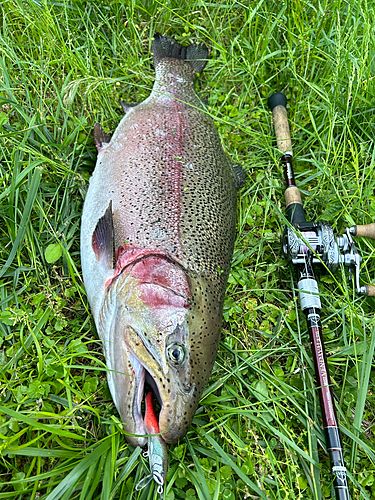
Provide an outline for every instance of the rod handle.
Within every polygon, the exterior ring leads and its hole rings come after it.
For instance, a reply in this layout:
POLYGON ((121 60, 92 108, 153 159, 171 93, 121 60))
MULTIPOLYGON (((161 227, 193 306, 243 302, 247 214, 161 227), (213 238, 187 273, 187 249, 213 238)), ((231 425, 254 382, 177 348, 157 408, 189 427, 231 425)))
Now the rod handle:
POLYGON ((375 239, 375 223, 369 223, 371 224, 363 225, 359 225, 353 226, 350 228, 350 232, 355 236, 364 237, 368 237, 374 239, 375 239))
POLYGON ((277 141, 277 147, 283 154, 288 153, 292 156, 293 152, 287 113, 286 107, 287 103, 287 99, 284 93, 278 92, 271 95, 268 100, 268 104, 272 112, 274 125, 274 128, 277 141))

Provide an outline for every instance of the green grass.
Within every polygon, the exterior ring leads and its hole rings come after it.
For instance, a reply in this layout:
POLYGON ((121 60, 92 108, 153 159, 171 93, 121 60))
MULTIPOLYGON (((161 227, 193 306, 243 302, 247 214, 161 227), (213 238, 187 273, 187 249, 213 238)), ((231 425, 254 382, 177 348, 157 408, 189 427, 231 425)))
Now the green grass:
MULTIPOLYGON (((375 10, 372 2, 330 0, 318 2, 235 1, 83 1, 2 0, 3 22, 0 28, 0 267, 0 499, 157 499, 153 484, 138 494, 133 487, 147 472, 148 464, 139 451, 128 446, 107 386, 104 359, 89 310, 80 273, 79 228, 83 201, 96 158, 92 124, 99 120, 107 131, 113 132, 122 115, 117 99, 139 102, 149 94, 154 76, 149 50, 154 31, 172 35, 179 41, 204 43, 211 48, 210 62, 198 82, 198 92, 207 99, 229 156, 248 170, 248 179, 238 198, 238 236, 225 306, 222 342, 213 373, 187 437, 169 450, 169 467, 165 499, 233 500, 247 498, 294 499, 331 498, 329 462, 324 443, 306 324, 298 308, 295 278, 282 257, 279 240, 283 225, 283 181, 266 99, 273 91, 284 91, 288 97, 297 177, 309 219, 329 219, 337 232, 347 225, 372 222, 375 215, 375 100, 375 10)), ((345 271, 320 277, 324 331, 329 367, 337 400, 352 499, 372 499, 375 495, 374 409, 375 405, 373 361, 375 342, 374 298, 357 297, 345 271)), ((370 239, 358 242, 363 257, 362 276, 367 284, 375 280, 374 245, 370 239)))

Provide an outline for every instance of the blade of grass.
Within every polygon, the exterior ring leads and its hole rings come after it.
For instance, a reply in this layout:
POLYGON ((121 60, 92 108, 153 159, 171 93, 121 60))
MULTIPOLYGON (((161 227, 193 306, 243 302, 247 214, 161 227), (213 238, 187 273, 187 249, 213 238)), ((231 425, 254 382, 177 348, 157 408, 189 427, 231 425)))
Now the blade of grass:
MULTIPOLYGON (((375 326, 372 332, 370 347, 364 351, 362 364, 361 377, 359 384, 358 396, 355 411, 353 424, 357 437, 362 431, 363 433, 361 426, 365 409, 367 395, 374 356, 375 348, 375 326)), ((358 445, 353 441, 351 453, 351 460, 350 467, 352 470, 355 466, 358 450, 358 445)), ((366 343, 366 336, 364 341, 366 343)))
POLYGON ((211 496, 209 492, 207 484, 203 470, 200 464, 197 456, 193 446, 187 436, 186 439, 191 456, 192 456, 197 473, 199 481, 199 489, 197 490, 200 498, 203 500, 211 500, 211 496))
POLYGON ((50 424, 52 425, 43 424, 39 422, 35 419, 28 417, 20 412, 11 409, 0 405, 0 412, 1 412, 29 425, 33 428, 45 431, 54 434, 75 440, 85 440, 82 436, 63 430, 61 426, 50 424))
POLYGON ((258 494, 261 499, 265 500, 270 500, 266 496, 258 487, 253 481, 251 481, 233 461, 230 457, 213 438, 202 429, 200 429, 200 432, 207 440, 213 447, 217 453, 222 459, 225 464, 230 466, 251 490, 258 494))
POLYGON ((80 478, 92 464, 96 463, 104 457, 105 457, 109 450, 111 446, 111 439, 107 438, 94 450, 77 465, 61 482, 47 497, 46 500, 57 500, 63 497, 64 493, 70 489, 74 485, 75 485, 80 478))
POLYGON ((17 235, 12 247, 11 251, 5 263, 0 271, 0 278, 4 275, 12 263, 15 257, 20 246, 21 246, 26 233, 27 227, 29 223, 31 213, 33 206, 37 193, 39 186, 42 173, 41 169, 38 167, 36 167, 32 176, 29 189, 28 194, 22 216, 17 233, 17 235))

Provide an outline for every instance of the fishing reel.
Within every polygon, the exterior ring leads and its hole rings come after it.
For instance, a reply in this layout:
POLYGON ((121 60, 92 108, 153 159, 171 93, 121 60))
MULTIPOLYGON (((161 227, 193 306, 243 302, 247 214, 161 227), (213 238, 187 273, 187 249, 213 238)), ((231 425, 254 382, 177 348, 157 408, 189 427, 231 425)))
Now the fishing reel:
POLYGON ((328 222, 322 221, 317 222, 309 222, 293 223, 293 226, 286 226, 282 239, 282 244, 283 252, 287 260, 295 265, 302 264, 306 261, 306 256, 310 251, 312 255, 312 263, 323 265, 331 272, 335 272, 340 264, 344 265, 349 268, 349 271, 354 274, 355 289, 357 293, 361 294, 375 296, 375 287, 370 285, 360 286, 360 269, 362 258, 356 246, 352 236, 367 236, 375 239, 375 224, 370 224, 366 226, 357 226, 347 227, 344 234, 336 237, 332 228, 328 222))

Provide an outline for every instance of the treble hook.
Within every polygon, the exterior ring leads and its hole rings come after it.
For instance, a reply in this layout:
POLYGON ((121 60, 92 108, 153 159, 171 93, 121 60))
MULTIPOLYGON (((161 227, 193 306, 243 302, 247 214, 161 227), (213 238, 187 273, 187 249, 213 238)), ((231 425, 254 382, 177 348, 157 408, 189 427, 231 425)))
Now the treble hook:
POLYGON ((149 458, 150 474, 138 482, 135 488, 138 491, 148 485, 152 479, 153 479, 158 486, 157 491, 162 499, 167 468, 167 448, 164 440, 159 434, 159 424, 153 407, 152 398, 152 391, 146 395, 146 409, 144 422, 146 431, 150 434, 148 437, 148 450, 143 453, 144 457, 149 458))

